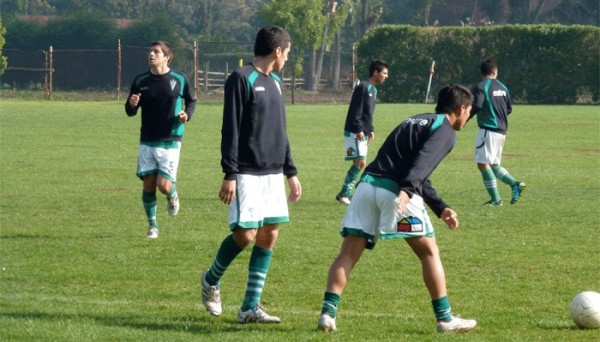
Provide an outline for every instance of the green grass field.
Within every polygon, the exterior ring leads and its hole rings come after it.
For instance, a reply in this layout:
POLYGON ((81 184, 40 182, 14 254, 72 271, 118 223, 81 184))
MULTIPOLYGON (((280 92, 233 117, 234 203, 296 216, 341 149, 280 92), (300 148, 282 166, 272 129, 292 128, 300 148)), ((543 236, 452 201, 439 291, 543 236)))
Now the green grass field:
MULTIPOLYGON (((0 341, 201 341, 420 341, 443 340, 478 341, 599 341, 600 331, 578 330, 570 319, 569 305, 573 295, 586 290, 600 291, 600 106, 514 106, 502 165, 528 186, 520 203, 492 209, 481 205, 489 199, 472 158, 476 125, 472 122, 458 134, 458 144, 431 177, 440 195, 458 211, 461 227, 454 233, 434 218, 453 310, 465 317, 478 319, 479 327, 469 334, 437 335, 428 295, 422 282, 419 262, 403 241, 381 241, 374 251, 366 252, 355 270, 340 303, 337 332, 327 335, 315 330, 329 266, 342 243, 337 231, 345 208, 334 200, 349 164, 342 159, 342 130, 347 104, 288 106, 288 130, 304 194, 300 202, 290 205, 291 222, 282 227, 262 301, 270 313, 282 317, 281 325, 237 325, 236 316, 245 288, 249 251, 244 252, 232 265, 222 281, 223 317, 213 318, 202 307, 198 273, 210 265, 221 241, 227 234, 227 208, 216 198, 222 178, 219 160, 221 105, 200 103, 184 138, 178 184, 182 208, 178 217, 167 217, 165 198, 159 200, 160 239, 151 242, 145 238, 146 222, 141 203, 141 181, 135 177, 140 117, 126 118, 122 102, 0 101, 0 341)), ((433 105, 379 104, 374 118, 377 135, 371 150, 371 158, 389 131, 406 116, 433 110, 433 105)), ((506 203, 511 195, 508 186, 500 185, 501 194, 506 203)))

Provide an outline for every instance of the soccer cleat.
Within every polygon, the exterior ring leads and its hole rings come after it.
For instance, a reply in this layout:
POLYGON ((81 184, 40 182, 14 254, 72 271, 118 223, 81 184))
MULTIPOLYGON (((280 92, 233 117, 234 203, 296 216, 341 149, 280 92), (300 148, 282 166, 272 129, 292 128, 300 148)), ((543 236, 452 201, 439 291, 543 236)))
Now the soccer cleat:
POLYGON ((179 203, 178 196, 172 198, 167 200, 168 202, 167 206, 168 208, 168 214, 171 216, 176 216, 179 210, 179 203))
POLYGON ((455 314, 452 314, 452 318, 450 322, 440 321, 437 322, 437 331, 441 333, 466 332, 473 330, 476 327, 477 323, 475 320, 469 319, 464 319, 455 314))
POLYGON ((324 313, 320 315, 318 322, 318 330, 320 330, 324 332, 332 332, 337 330, 335 319, 336 318, 332 318, 329 314, 324 313))
POLYGON ((510 203, 513 204, 515 204, 519 199, 526 186, 526 184, 522 182, 519 182, 513 186, 512 189, 512 194, 510 203))
POLYGON ((148 229, 148 231, 146 237, 149 239, 157 239, 159 235, 159 229, 153 226, 149 226, 148 229))
POLYGON ((263 307, 259 304, 257 307, 245 311, 239 310, 237 319, 238 323, 244 324, 245 323, 280 323, 281 321, 279 317, 269 315, 263 311, 263 307))
POLYGON ((336 200, 341 203, 346 205, 350 205, 351 201, 350 198, 344 195, 340 194, 339 193, 336 197, 336 200))
POLYGON ((502 200, 494 201, 491 200, 489 201, 485 203, 484 202, 484 206, 503 206, 503 202, 502 200))
POLYGON ((222 313, 222 308, 220 296, 220 291, 218 287, 209 285, 206 281, 205 277, 208 272, 208 270, 202 272, 201 279, 202 294, 202 298, 203 304, 209 313, 214 316, 220 316, 222 313))

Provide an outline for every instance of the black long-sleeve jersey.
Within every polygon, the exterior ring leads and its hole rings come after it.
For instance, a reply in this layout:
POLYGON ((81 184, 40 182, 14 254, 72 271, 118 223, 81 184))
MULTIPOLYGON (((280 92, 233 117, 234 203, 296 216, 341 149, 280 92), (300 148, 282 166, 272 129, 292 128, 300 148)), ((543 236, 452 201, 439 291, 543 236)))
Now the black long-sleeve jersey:
POLYGON ((505 134, 508 128, 508 122, 507 117, 512 111, 512 106, 510 94, 507 87, 501 82, 495 79, 485 78, 473 88, 474 100, 472 105, 471 116, 477 115, 478 127, 500 133, 505 134))
POLYGON ((283 173, 289 177, 296 175, 297 170, 292 159, 286 128, 285 103, 282 91, 282 80, 275 74, 266 75, 256 70, 251 63, 232 72, 226 81, 225 88, 222 130, 221 152, 222 156, 221 165, 226 179, 235 179, 235 174, 248 174, 261 175, 283 173))
POLYGON ((388 179, 398 184, 398 191, 403 190, 411 196, 416 194, 422 197, 427 204, 439 218, 444 208, 450 207, 440 198, 430 182, 429 177, 433 171, 445 156, 449 154, 456 142, 456 134, 445 114, 419 114, 406 119, 389 134, 379 150, 376 157, 365 169, 365 174, 388 179))
POLYGON ((363 81, 358 84, 353 91, 345 123, 344 130, 351 133, 365 132, 367 134, 374 131, 373 122, 373 116, 375 109, 377 94, 377 89, 368 81, 363 81))
POLYGON ((185 130, 185 125, 179 121, 179 112, 184 109, 190 121, 196 106, 196 100, 191 86, 186 75, 177 71, 171 70, 163 75, 156 75, 148 71, 137 76, 132 83, 130 93, 125 104, 125 111, 128 116, 133 116, 137 114, 138 108, 142 109, 141 119, 140 140, 142 142, 181 141, 185 130), (135 94, 141 94, 140 100, 137 106, 133 108, 129 104, 129 98, 135 94))

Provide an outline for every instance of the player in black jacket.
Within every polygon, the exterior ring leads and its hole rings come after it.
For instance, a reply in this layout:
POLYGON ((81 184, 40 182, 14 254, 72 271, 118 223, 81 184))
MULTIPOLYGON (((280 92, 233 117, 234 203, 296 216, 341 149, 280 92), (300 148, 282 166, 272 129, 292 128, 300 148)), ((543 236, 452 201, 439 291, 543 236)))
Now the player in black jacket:
POLYGON ((148 221, 148 228, 147 237, 153 239, 158 238, 159 231, 156 216, 157 201, 156 194, 156 189, 167 196, 168 215, 175 216, 179 210, 179 200, 176 187, 176 180, 182 139, 186 124, 191 118, 196 106, 196 100, 186 74, 170 69, 169 65, 175 55, 168 42, 158 41, 151 44, 148 59, 151 70, 137 76, 133 82, 125 107, 126 114, 130 117, 136 115, 140 106, 142 111, 141 118, 140 141, 138 159, 137 176, 143 180, 143 189, 142 200, 148 221))
POLYGON ((512 111, 511 97, 507 87, 497 79, 498 67, 493 59, 488 59, 481 64, 480 69, 483 80, 473 89, 474 99, 471 116, 477 115, 477 121, 479 129, 475 142, 475 161, 481 173, 484 185, 491 198, 485 205, 494 206, 502 206, 503 202, 500 197, 497 187, 497 178, 512 188, 511 204, 515 204, 521 196, 526 184, 517 180, 501 165, 502 153, 508 127, 508 116, 512 111))
POLYGON ((353 162, 346 174, 341 190, 336 196, 336 200, 344 204, 350 204, 350 202, 356 181, 367 163, 368 144, 372 143, 375 137, 373 123, 373 119, 378 93, 376 86, 385 82, 388 77, 388 67, 387 63, 378 59, 374 59, 369 66, 369 79, 361 82, 354 88, 351 99, 344 126, 344 154, 345 160, 350 160, 353 162))
POLYGON ((226 81, 223 117, 221 149, 224 178, 219 195, 222 202, 229 205, 229 227, 233 233, 224 239, 210 268, 202 273, 201 279, 203 303, 211 315, 218 316, 222 313, 219 282, 227 268, 242 250, 254 242, 249 263, 249 273, 245 296, 237 317, 238 323, 280 323, 279 317, 268 315, 259 304, 271 261, 274 246, 278 236, 278 225, 289 221, 287 201, 297 202, 301 196, 301 187, 292 158, 287 133, 282 81, 277 74, 284 67, 291 45, 290 35, 280 27, 272 26, 263 28, 257 33, 254 52, 255 57, 251 63, 233 72, 226 81), (286 200, 284 177, 287 177, 290 193, 286 200))
POLYGON ((452 229, 456 229, 459 223, 456 212, 439 197, 429 180, 430 175, 445 156, 449 154, 455 143, 455 131, 460 130, 468 120, 473 96, 467 88, 459 85, 448 85, 439 92, 436 113, 416 115, 408 118, 392 131, 382 145, 375 159, 367 166, 341 224, 342 248, 330 268, 321 314, 318 321, 318 329, 325 331, 336 330, 336 317, 339 300, 349 279, 350 273, 365 249, 372 249, 379 239, 403 238, 421 261, 424 280, 430 296, 439 332, 469 331, 475 328, 476 321, 459 317, 452 314, 447 294, 445 276, 432 224, 424 207, 425 202, 438 217, 452 229))

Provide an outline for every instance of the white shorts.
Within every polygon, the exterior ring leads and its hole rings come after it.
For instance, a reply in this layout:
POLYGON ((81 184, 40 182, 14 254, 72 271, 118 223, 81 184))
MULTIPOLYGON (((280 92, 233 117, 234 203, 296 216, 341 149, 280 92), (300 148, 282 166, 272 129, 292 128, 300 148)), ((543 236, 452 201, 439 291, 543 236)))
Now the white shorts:
POLYGON ((139 149, 138 158, 137 175, 141 180, 145 176, 151 174, 157 174, 167 179, 172 182, 176 182, 180 154, 181 142, 173 142, 174 148, 156 147, 140 144, 139 149))
POLYGON ((260 175, 237 174, 236 177, 236 199, 229 204, 229 225, 232 230, 236 227, 253 229, 261 227, 266 224, 276 224, 289 222, 289 216, 284 178, 284 174, 260 175))
POLYGON ((386 189, 378 187, 366 182, 360 182, 355 192, 350 205, 342 221, 340 233, 342 236, 353 235, 364 237, 367 241, 367 248, 372 250, 379 239, 410 238, 424 236, 432 237, 436 235, 424 205, 423 199, 417 195, 413 195, 408 204, 405 216, 401 216, 397 211, 398 203, 398 195, 386 189))
POLYGON ((360 141, 356 139, 356 134, 347 132, 344 133, 345 151, 345 160, 366 159, 368 150, 368 136, 365 136, 364 140, 360 141))
POLYGON ((495 132, 480 128, 475 140, 475 162, 479 164, 500 164, 505 140, 505 134, 495 132))

